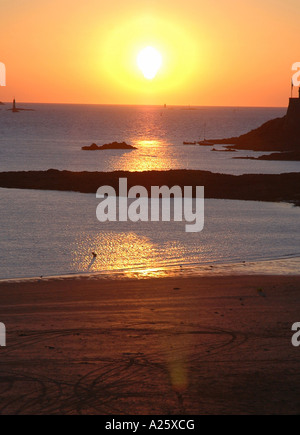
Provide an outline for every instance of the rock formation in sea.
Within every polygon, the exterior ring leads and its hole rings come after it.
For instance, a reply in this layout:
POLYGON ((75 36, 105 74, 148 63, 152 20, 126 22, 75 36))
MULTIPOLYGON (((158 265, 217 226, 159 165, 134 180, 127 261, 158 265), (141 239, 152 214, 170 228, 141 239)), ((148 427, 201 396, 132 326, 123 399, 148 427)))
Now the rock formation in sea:
POLYGON ((299 98, 290 98, 289 105, 286 115, 283 117, 268 121, 260 127, 246 134, 236 137, 211 141, 215 144, 232 144, 234 149, 238 149, 260 151, 284 151, 286 152, 300 150, 300 92, 299 94, 299 98))
POLYGON ((82 150, 89 151, 108 150, 131 150, 138 149, 134 147, 125 143, 125 142, 120 143, 116 142, 113 142, 109 144, 105 144, 101 146, 98 146, 98 145, 94 143, 89 146, 86 146, 82 147, 82 150))

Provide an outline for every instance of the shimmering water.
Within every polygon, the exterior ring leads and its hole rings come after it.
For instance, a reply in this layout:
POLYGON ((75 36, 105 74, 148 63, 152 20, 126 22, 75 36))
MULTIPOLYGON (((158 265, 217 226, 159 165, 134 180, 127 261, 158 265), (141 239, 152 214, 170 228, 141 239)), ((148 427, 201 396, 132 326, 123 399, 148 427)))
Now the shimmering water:
POLYGON ((246 272, 244 262, 263 261, 258 268, 263 273, 274 270, 281 273, 298 273, 300 262, 300 234, 299 229, 300 209, 291 205, 249 201, 205 200, 205 226, 203 232, 194 234, 184 233, 184 222, 144 223, 99 223, 96 218, 96 209, 98 202, 95 195, 59 192, 49 192, 0 189, 1 197, 1 211, 0 221, 1 231, 0 250, 1 254, 0 279, 9 278, 97 272, 106 273, 122 271, 126 276, 154 274, 158 271, 189 271, 212 266, 226 268, 231 263, 240 263, 246 272), (291 258, 290 263, 274 264, 270 260, 291 258), (92 262, 92 251, 98 252, 97 260, 92 262))
MULTIPOLYGON (((144 276, 213 269, 214 273, 237 270, 265 273, 299 273, 299 225, 300 209, 290 205, 257 202, 206 200, 204 232, 197 234, 185 234, 184 223, 114 223, 100 224, 96 218, 97 201, 95 196, 72 193, 11 190, 0 189, 1 214, 0 219, 1 234, 0 243, 1 260, 0 267, 0 279, 24 277, 90 273, 122 273, 126 276, 144 276), (98 251, 97 261, 92 262, 91 251, 98 251)), ((284 115, 286 109, 250 108, 199 108, 195 110, 179 107, 164 108, 160 107, 37 105, 19 104, 36 111, 11 114, 4 105, 0 110, 0 171, 63 169, 78 171, 87 171, 193 169, 200 169, 233 174, 299 172, 299 162, 274 162, 232 159, 238 156, 258 156, 262 154, 249 151, 233 153, 211 152, 212 147, 184 146, 183 141, 196 141, 204 138, 204 127, 207 139, 237 136, 259 126, 267 120, 284 115), (134 151, 119 151, 83 152, 80 147, 95 142, 99 144, 123 140, 137 147, 134 151)))
POLYGON ((199 108, 192 110, 180 107, 165 108, 159 107, 119 106, 33 105, 20 104, 20 106, 35 108, 36 112, 21 112, 14 114, 7 111, 5 105, 0 111, 0 171, 15 170, 46 170, 51 168, 64 170, 83 171, 109 171, 120 170, 139 171, 157 169, 201 169, 216 172, 237 174, 248 173, 278 173, 299 171, 299 162, 276 162, 245 160, 235 160, 231 157, 246 156, 258 156, 262 154, 249 151, 241 151, 237 153, 226 153, 212 152, 212 147, 184 146, 182 141, 196 141, 204 138, 204 130, 207 138, 220 138, 237 136, 259 126, 266 121, 285 114, 286 109, 262 108, 199 108), (137 147, 135 151, 112 151, 90 152, 82 151, 81 147, 95 142, 100 145, 108 142, 124 141, 137 147))

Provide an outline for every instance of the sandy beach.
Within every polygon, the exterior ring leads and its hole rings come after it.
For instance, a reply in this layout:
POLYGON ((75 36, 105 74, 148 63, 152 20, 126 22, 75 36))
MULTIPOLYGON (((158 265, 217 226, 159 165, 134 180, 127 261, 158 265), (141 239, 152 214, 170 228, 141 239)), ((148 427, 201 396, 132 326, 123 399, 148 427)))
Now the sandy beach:
POLYGON ((84 278, 40 280, 36 282, 0 283, 0 321, 7 325, 7 347, 0 348, 0 414, 129 414, 133 415, 150 414, 168 415, 173 414, 296 414, 300 412, 300 350, 291 345, 291 327, 299 318, 300 276, 219 276, 133 280, 107 280, 94 277, 84 278))

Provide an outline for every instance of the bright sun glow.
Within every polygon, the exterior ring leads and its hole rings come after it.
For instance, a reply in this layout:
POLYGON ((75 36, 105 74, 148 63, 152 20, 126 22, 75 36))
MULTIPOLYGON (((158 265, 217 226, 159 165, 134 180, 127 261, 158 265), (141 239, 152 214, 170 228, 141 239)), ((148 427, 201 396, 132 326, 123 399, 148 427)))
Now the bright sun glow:
POLYGON ((137 63, 139 68, 142 72, 145 78, 149 80, 154 79, 158 72, 162 64, 162 55, 154 48, 149 46, 140 51, 137 58, 137 63))

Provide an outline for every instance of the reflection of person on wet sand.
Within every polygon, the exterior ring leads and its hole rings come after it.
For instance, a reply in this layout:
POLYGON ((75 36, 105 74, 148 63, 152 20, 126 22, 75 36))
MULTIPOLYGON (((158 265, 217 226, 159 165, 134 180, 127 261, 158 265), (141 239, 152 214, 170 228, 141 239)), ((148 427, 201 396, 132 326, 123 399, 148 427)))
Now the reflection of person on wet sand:
POLYGON ((98 254, 94 252, 92 252, 92 255, 93 257, 88 267, 88 270, 90 270, 90 269, 93 265, 95 262, 97 258, 98 254))

